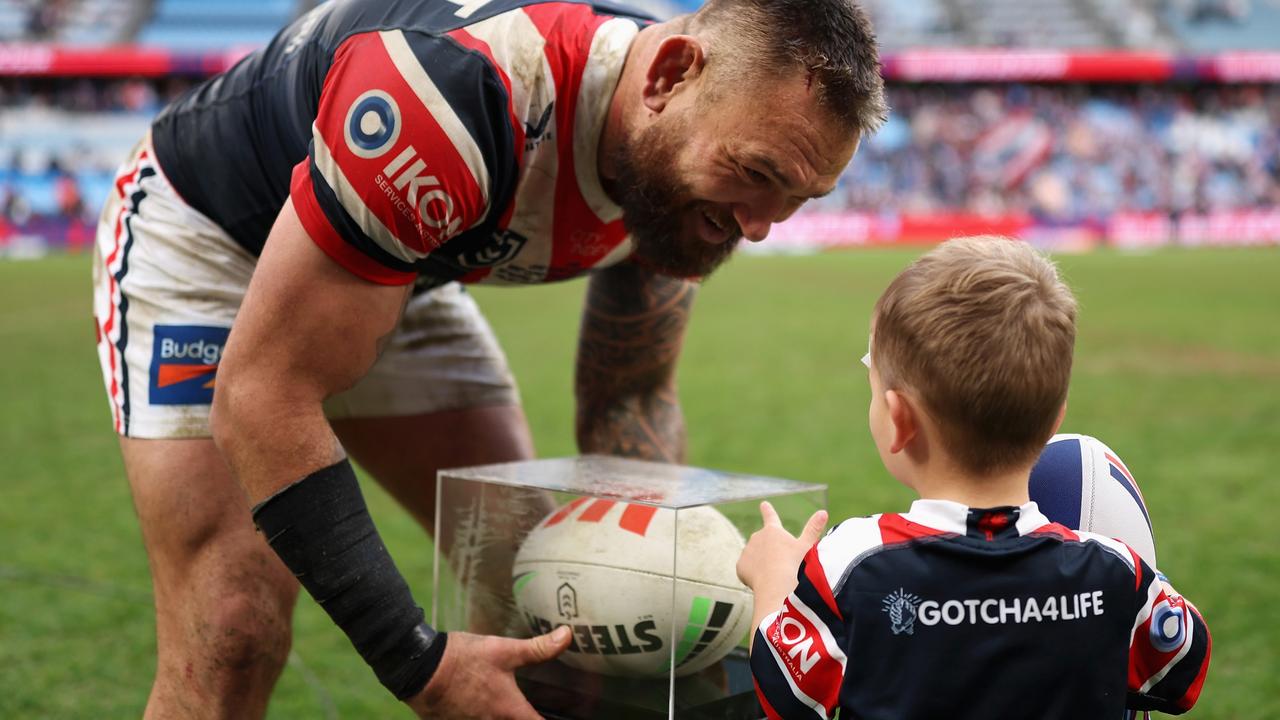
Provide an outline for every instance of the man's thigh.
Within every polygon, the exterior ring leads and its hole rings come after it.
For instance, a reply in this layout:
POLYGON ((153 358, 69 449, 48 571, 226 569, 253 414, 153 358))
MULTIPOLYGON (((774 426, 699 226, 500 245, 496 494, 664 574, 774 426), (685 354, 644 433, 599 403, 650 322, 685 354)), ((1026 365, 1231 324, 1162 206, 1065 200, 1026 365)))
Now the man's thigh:
POLYGON ((436 516, 436 471, 447 468, 531 459, 534 451, 525 419, 518 405, 506 405, 443 411, 419 415, 340 419, 331 422, 348 453, 431 533, 457 582, 465 587, 468 600, 466 629, 475 632, 509 634, 521 631, 511 620, 518 617, 510 590, 514 555, 524 537, 552 509, 552 499, 544 493, 491 485, 452 485, 444 508, 436 516))
POLYGON ((225 342, 255 266, 253 257, 210 220, 185 204, 167 181, 144 140, 121 171, 99 221, 95 248, 94 279, 94 314, 98 329, 98 353, 114 429, 124 437, 163 439, 209 437, 208 415, 215 384, 215 374, 225 342))
POLYGON ((436 474, 440 469, 523 460, 533 458, 533 444, 523 413, 518 404, 448 410, 414 415, 333 419, 331 423, 348 454, 374 478, 430 532, 434 526, 436 474))

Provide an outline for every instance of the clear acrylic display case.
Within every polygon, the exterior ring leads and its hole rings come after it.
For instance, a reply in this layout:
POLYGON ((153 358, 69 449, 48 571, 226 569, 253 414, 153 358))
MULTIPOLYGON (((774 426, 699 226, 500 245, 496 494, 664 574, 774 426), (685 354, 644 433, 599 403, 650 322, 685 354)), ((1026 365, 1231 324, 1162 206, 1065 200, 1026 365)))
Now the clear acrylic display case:
POLYGON ((736 581, 734 566, 743 541, 760 526, 759 501, 770 500, 788 530, 797 534, 813 512, 826 506, 826 487, 797 481, 601 456, 527 461, 440 471, 437 487, 435 559, 431 619, 437 629, 525 637, 563 623, 575 631, 569 659, 521 669, 516 675, 523 692, 545 717, 569 720, 652 718, 760 719, 747 661, 751 607, 738 607, 733 594, 714 596, 726 582, 734 583, 744 599, 750 596, 736 581), (525 562, 534 548, 556 543, 567 552, 591 552, 585 547, 608 535, 603 526, 622 527, 623 547, 641 547, 597 564, 615 566, 645 565, 639 582, 600 583, 600 576, 583 577, 559 564, 525 586, 538 573, 512 571, 533 566, 525 562), (623 625, 595 616, 618 612, 620 606, 633 613, 623 625), (725 580, 707 594, 696 580, 709 574, 725 580), (628 624, 638 603, 647 611, 642 623, 628 624), (707 666, 709 659, 727 650, 727 655, 707 666), (532 607, 545 601, 550 609, 532 607))

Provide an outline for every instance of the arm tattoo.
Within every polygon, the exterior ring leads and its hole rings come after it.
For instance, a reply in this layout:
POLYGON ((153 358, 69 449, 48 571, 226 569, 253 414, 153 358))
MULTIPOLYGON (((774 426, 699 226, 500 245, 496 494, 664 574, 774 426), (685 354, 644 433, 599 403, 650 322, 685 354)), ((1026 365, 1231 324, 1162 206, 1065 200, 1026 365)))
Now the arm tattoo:
POLYGON ((659 276, 627 262, 595 273, 590 281, 582 321, 576 366, 575 391, 577 402, 576 431, 579 448, 583 453, 599 453, 670 462, 685 461, 685 427, 675 388, 675 370, 696 288, 692 282, 659 276))

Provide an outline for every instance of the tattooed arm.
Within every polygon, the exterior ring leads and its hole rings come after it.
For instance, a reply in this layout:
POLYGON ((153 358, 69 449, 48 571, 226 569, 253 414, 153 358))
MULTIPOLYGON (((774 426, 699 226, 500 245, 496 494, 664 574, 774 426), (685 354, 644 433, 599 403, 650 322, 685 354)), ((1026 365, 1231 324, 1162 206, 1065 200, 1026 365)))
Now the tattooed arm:
POLYGON ((685 461, 685 427, 675 388, 675 370, 696 288, 694 283, 658 275, 630 263, 624 263, 594 273, 589 285, 581 327, 576 367, 575 392, 577 401, 576 432, 579 451, 677 463, 685 461))

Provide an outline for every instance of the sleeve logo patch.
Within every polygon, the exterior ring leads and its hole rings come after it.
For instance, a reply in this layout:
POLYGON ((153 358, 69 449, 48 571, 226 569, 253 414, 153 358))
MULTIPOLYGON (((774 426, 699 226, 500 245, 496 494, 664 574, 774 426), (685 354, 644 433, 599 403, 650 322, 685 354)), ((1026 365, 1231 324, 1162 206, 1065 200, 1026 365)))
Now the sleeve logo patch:
POLYGON ((378 158, 395 146, 402 126, 399 108, 393 98, 383 90, 373 89, 362 94, 350 105, 344 125, 345 141, 351 152, 357 156, 366 159, 378 158))
POLYGON ((1172 607, 1166 599, 1156 607, 1151 617, 1149 636, 1152 646, 1160 652, 1171 652, 1180 647, 1184 642, 1186 633, 1185 611, 1180 607, 1172 607))
POLYGON ((212 402, 217 369, 229 334, 229 328, 204 326, 156 325, 154 330, 148 401, 153 405, 198 405, 212 402))

